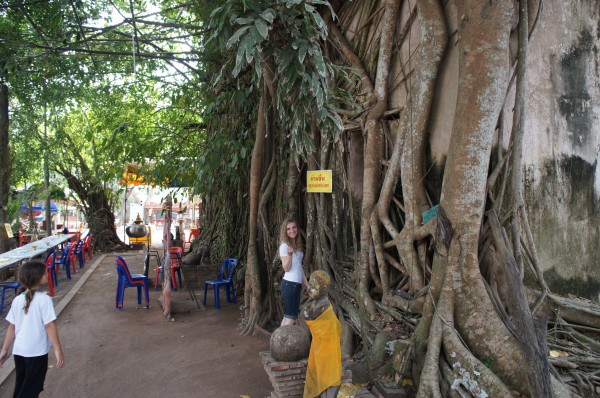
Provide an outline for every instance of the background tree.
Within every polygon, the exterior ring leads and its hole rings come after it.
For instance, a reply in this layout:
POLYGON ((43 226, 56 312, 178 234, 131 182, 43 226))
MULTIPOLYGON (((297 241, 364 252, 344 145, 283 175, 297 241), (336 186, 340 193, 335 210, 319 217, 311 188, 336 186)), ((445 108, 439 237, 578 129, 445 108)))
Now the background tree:
MULTIPOLYGON (((172 178, 184 173, 183 158, 191 159, 185 148, 193 148, 192 141, 187 139, 199 118, 182 106, 169 100, 179 101, 192 91, 183 84, 192 81, 175 65, 178 61, 187 68, 195 70, 188 61, 173 55, 175 48, 185 47, 186 37, 173 43, 171 35, 177 35, 173 26, 167 23, 158 29, 152 12, 143 11, 150 4, 141 4, 134 10, 129 2, 84 4, 66 1, 53 3, 49 8, 45 4, 7 1, 0 9, 5 18, 2 25, 2 75, 13 87, 14 146, 27 148, 26 158, 32 157, 31 147, 39 147, 40 157, 49 156, 46 165, 65 178, 82 208, 100 249, 108 250, 120 243, 114 227, 115 182, 125 162, 134 161, 161 163, 152 169, 156 177, 149 180, 164 181, 167 175, 172 178), (164 86, 178 87, 158 102, 154 86, 165 92, 164 86), (122 22, 112 26, 106 22, 114 14, 127 17, 122 22), (136 78, 148 81, 141 87, 136 87, 136 78), (117 95, 125 95, 127 100, 110 101, 117 95), (153 105, 152 111, 142 109, 145 103, 153 105), (161 30, 170 32, 161 37, 161 30), (169 154, 168 161, 160 154, 169 154), (175 164, 179 167, 163 167, 175 164)), ((22 173, 25 178, 31 180, 36 163, 29 163, 22 173)), ((166 14, 177 20, 179 15, 165 3, 166 14)))

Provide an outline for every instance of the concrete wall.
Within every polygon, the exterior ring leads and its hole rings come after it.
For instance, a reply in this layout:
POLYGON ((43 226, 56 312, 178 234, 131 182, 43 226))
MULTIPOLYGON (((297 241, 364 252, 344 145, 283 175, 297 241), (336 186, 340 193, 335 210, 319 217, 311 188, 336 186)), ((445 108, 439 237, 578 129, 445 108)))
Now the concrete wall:
POLYGON ((526 173, 526 200, 532 227, 545 276, 552 292, 569 293, 597 300, 600 293, 600 68, 600 2, 596 0, 546 0, 539 23, 532 37, 528 63, 527 116, 524 158, 526 173))

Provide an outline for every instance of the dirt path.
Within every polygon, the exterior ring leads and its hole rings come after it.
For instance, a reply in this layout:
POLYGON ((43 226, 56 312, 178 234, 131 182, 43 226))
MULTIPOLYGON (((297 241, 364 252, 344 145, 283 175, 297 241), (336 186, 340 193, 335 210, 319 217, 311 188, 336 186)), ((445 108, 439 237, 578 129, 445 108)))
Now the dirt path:
MULTIPOLYGON (((238 397, 246 395, 252 398, 266 397, 273 390, 260 361, 259 352, 269 350, 269 336, 260 333, 248 337, 240 336, 238 326, 240 315, 239 304, 226 304, 222 296, 220 310, 215 310, 211 294, 205 312, 195 309, 186 289, 173 293, 174 299, 190 312, 175 315, 175 322, 166 321, 157 300, 160 292, 150 288, 151 309, 138 308, 135 289, 126 289, 123 312, 115 310, 116 271, 114 265, 114 255, 105 255, 97 258, 83 269, 96 268, 58 316, 57 326, 65 354, 65 366, 61 369, 49 368, 42 397, 99 397, 238 397)), ((142 273, 143 253, 139 252, 125 257, 133 273, 142 273)), ((0 386, 0 397, 12 396, 14 384, 14 371, 0 386)), ((50 364, 54 365, 54 356, 50 353, 50 364)), ((84 277, 82 272, 78 272, 78 277, 84 277)))

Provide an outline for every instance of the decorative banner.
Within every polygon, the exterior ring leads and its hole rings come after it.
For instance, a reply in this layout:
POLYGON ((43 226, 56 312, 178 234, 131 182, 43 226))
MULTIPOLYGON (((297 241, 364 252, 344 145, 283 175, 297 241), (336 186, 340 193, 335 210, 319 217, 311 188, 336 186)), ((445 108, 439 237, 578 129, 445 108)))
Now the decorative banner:
POLYGON ((315 171, 307 171, 307 192, 312 193, 332 193, 332 170, 317 170, 315 171))
POLYGON ((122 177, 118 182, 122 185, 131 186, 135 186, 144 185, 145 183, 144 177, 140 175, 141 167, 140 165, 133 163, 126 163, 122 177))

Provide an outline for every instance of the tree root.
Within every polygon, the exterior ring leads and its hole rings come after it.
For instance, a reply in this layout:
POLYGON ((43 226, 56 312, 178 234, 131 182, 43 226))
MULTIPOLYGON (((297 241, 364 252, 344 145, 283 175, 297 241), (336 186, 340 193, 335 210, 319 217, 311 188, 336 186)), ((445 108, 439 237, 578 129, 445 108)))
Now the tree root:
POLYGON ((257 319, 258 317, 255 311, 252 311, 250 317, 242 328, 240 332, 240 335, 242 335, 246 336, 251 335, 254 333, 254 329, 257 323, 257 319))
MULTIPOLYGON (((548 316, 549 320, 556 320, 559 315, 563 320, 576 325, 580 325, 593 328, 600 329, 600 306, 581 299, 574 299, 557 296, 553 294, 547 294, 545 299, 541 304, 537 312, 538 316, 548 316)), ((529 304, 533 305, 543 293, 529 289, 527 292, 529 304)))
MULTIPOLYGON (((453 389, 460 385, 476 397, 484 396, 495 397, 509 397, 514 395, 497 376, 489 368, 476 358, 467 349, 464 345, 455 329, 446 324, 443 327, 443 339, 445 352, 445 356, 451 367, 455 376, 450 388, 453 389), (487 394, 483 396, 483 391, 487 394)), ((492 357, 489 361, 493 361, 492 357)))
POLYGON ((352 366, 353 382, 360 383, 367 383, 375 379, 383 373, 387 371, 383 369, 385 368, 391 369, 390 365, 386 359, 386 343, 390 340, 390 336, 385 332, 380 332, 375 338, 372 346, 368 351, 362 360, 356 363, 352 366))
POLYGON ((413 313, 422 314, 423 308, 425 301, 425 295, 414 299, 410 299, 397 295, 390 294, 382 296, 382 304, 393 308, 397 308, 402 310, 406 312, 413 313))

